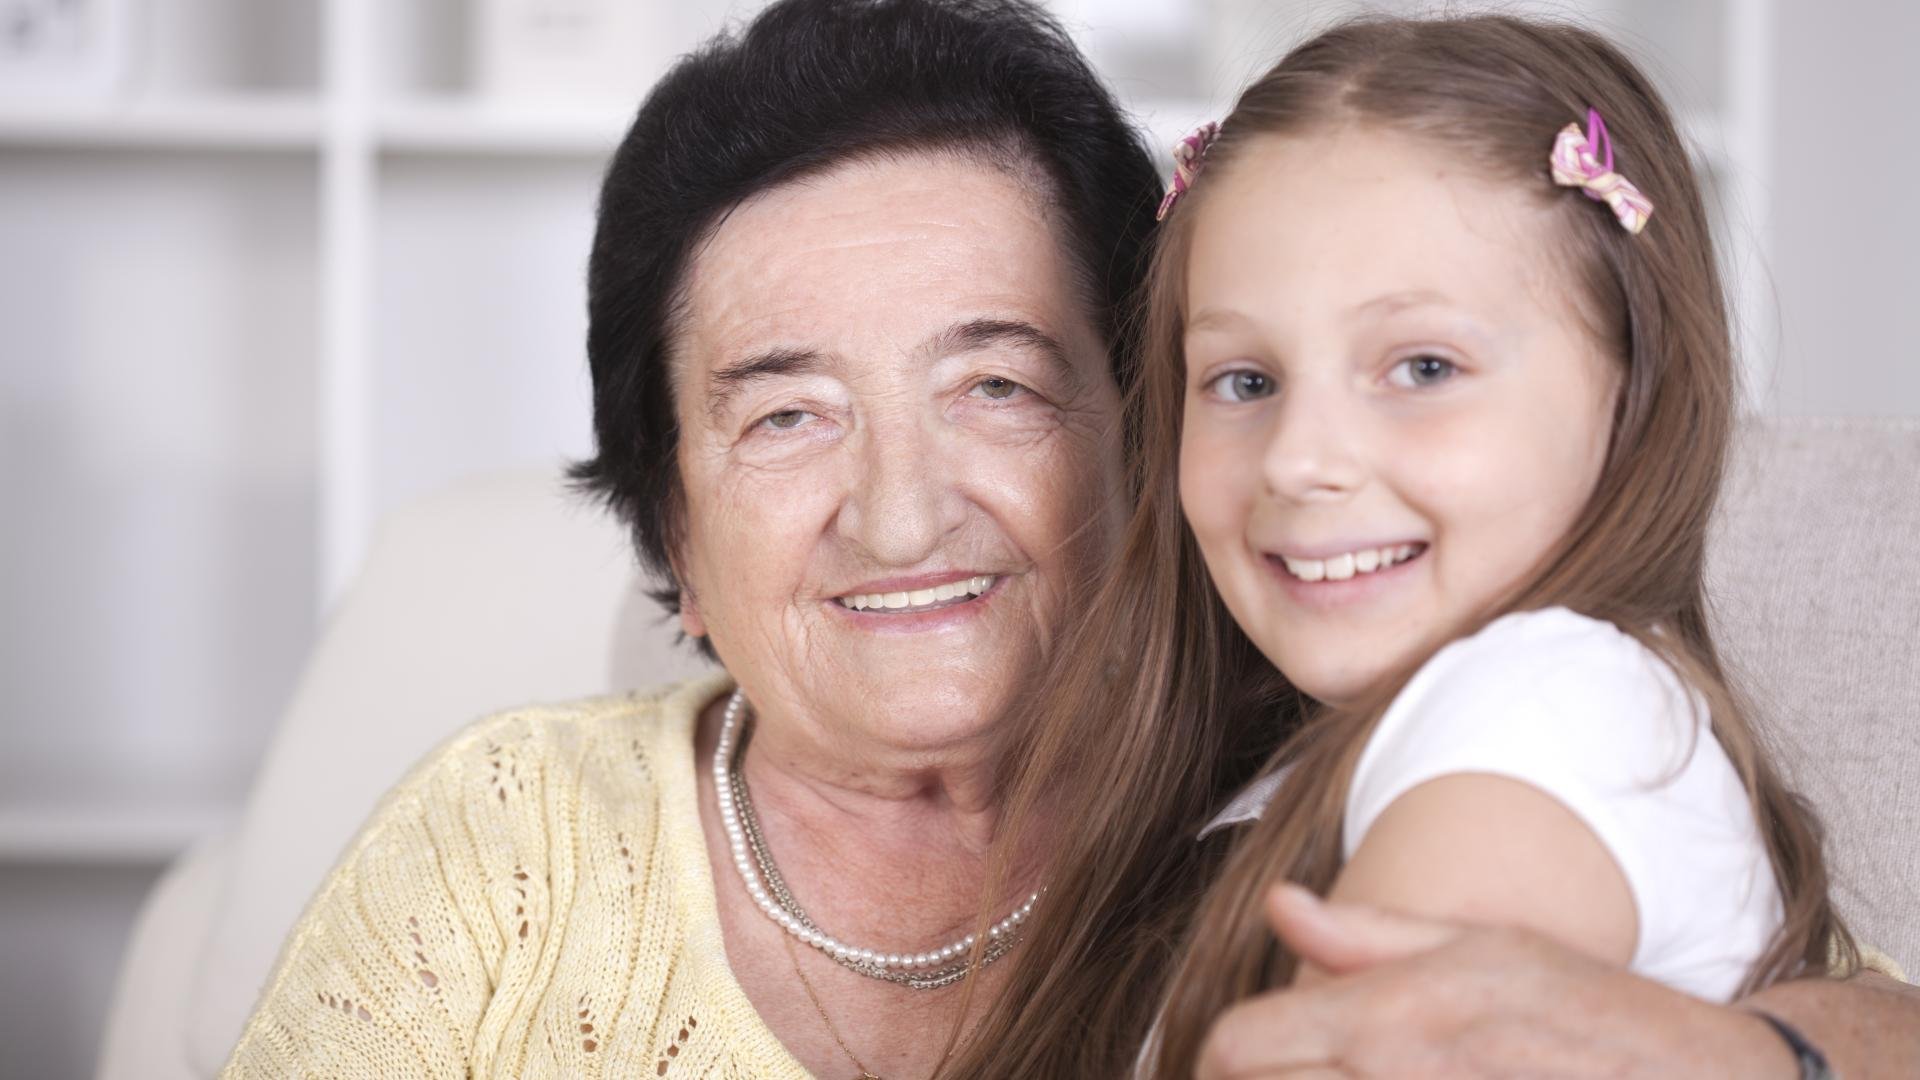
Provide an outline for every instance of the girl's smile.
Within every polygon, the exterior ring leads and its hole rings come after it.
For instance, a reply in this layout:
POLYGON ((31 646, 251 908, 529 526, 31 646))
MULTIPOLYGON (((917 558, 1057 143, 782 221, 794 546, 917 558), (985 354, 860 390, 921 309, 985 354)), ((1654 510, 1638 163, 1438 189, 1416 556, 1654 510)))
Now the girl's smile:
POLYGON ((1267 564, 1293 604, 1323 611, 1343 606, 1367 604, 1402 587, 1424 568, 1417 565, 1429 546, 1422 541, 1361 548, 1323 559, 1266 554, 1267 564))

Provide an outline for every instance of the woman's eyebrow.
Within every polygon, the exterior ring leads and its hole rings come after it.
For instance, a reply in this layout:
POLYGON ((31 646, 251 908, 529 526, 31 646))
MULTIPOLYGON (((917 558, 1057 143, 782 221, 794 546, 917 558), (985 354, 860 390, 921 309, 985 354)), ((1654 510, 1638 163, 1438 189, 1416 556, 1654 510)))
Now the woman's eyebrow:
MULTIPOLYGON (((1053 336, 1024 320, 982 317, 957 323, 925 340, 915 351, 928 358, 961 354, 998 345, 1013 345, 1038 353, 1067 380, 1078 380, 1065 348, 1053 336)), ((828 356, 818 350, 780 346, 757 352, 713 370, 708 377, 707 407, 710 415, 718 415, 746 386, 761 380, 813 373, 828 365, 828 356)))
POLYGON ((1066 350, 1056 338, 1033 324, 1024 320, 984 317, 957 323, 932 336, 920 347, 919 352, 928 358, 961 354, 998 345, 1012 345, 1037 353, 1065 379, 1077 382, 1078 377, 1066 350))
POLYGON ((736 395, 747 386, 757 381, 779 377, 811 373, 825 365, 826 357, 817 350, 786 347, 776 347, 755 353, 714 370, 708 377, 707 407, 710 415, 717 416, 736 395))

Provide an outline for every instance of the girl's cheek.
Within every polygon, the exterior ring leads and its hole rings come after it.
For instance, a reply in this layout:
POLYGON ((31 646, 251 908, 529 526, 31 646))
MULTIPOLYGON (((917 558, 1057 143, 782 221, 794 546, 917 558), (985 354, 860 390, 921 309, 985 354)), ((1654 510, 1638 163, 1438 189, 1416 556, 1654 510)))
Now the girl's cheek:
POLYGON ((1238 500, 1233 489, 1245 483, 1257 471, 1257 457, 1232 452, 1232 440, 1223 438, 1219 432, 1207 432, 1204 425, 1189 425, 1189 433, 1181 447, 1179 477, 1181 505, 1194 532, 1203 542, 1229 527, 1234 505, 1238 500))

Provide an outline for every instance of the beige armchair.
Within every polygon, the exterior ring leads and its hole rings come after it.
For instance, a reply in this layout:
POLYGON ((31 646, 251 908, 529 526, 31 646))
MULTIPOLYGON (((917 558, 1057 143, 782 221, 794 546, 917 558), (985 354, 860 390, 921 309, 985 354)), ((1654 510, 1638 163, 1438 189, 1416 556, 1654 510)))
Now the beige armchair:
POLYGON ((704 670, 690 648, 674 645, 674 628, 639 590, 629 541, 611 518, 566 492, 556 474, 542 471, 473 481, 394 514, 379 528, 365 565, 324 629, 264 760, 236 832, 207 840, 186 854, 157 884, 135 927, 109 1015, 98 1076, 163 1080, 212 1077, 226 1059, 292 924, 382 793, 437 744, 471 720, 510 705, 650 686, 704 670))
MULTIPOLYGON (((237 833, 208 840, 185 856, 156 887, 133 934, 106 1032, 99 1073, 104 1080, 205 1078, 217 1071, 270 971, 284 934, 381 793, 430 748, 469 720, 502 707, 660 683, 701 668, 636 588, 627 539, 606 517, 563 494, 556 476, 533 473, 470 484, 397 514, 382 527, 366 567, 323 635, 272 745, 237 833)), ((1920 568, 1909 550, 1920 531, 1920 422, 1788 420, 1759 423, 1746 430, 1715 537, 1713 576, 1721 641, 1767 720, 1792 778, 1820 808, 1830 829, 1841 903, 1861 934, 1911 970, 1920 970, 1920 623, 1920 568)))

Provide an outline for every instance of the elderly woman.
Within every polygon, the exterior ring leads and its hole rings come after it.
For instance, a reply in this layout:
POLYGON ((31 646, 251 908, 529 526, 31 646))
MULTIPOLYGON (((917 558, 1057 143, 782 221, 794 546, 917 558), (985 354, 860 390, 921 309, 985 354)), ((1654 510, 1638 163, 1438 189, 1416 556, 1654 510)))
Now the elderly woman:
MULTIPOLYGON (((925 1076, 940 1066, 970 999, 990 1003, 1020 954, 1020 928, 1042 887, 1042 853, 1022 851, 981 912, 997 819, 1000 725, 1019 683, 1116 535, 1128 307, 1158 195, 1155 172, 1111 100, 1057 28, 1018 0, 786 0, 677 66, 647 100, 607 174, 589 274, 597 455, 577 475, 623 517, 688 634, 720 660, 727 674, 645 695, 518 710, 475 723, 419 766, 381 805, 303 917, 226 1071, 226 1076, 925 1076)), ((1440 975, 1478 963, 1526 973, 1535 999, 1590 979, 1543 947, 1524 954, 1470 949, 1440 975)), ((1598 982, 1586 1015, 1632 1008, 1635 987, 1598 982)), ((1685 1043, 1688 1029, 1669 1025, 1640 1039, 1651 1054, 1685 1043)), ((1245 775, 1225 775, 1206 794, 1224 799, 1245 775)), ((1802 1026, 1837 1041, 1842 1033, 1802 1014, 1802 1026)))
POLYGON ((857 5, 806 1, 781 5, 680 63, 652 92, 606 174, 590 268, 590 334, 598 454, 576 476, 630 523, 641 558, 664 579, 684 629, 722 662, 727 674, 648 695, 516 711, 477 723, 444 746, 389 795, 303 918, 227 1070, 231 1076, 927 1075, 957 1020, 970 945, 985 937, 980 989, 991 993, 1040 882, 1029 870, 1007 884, 990 928, 975 932, 996 808, 991 734, 1010 693, 1110 541, 1118 480, 1121 323, 1158 197, 1158 177, 1133 132, 1065 36, 1029 8, 1009 3, 857 5))

